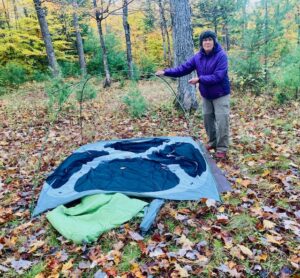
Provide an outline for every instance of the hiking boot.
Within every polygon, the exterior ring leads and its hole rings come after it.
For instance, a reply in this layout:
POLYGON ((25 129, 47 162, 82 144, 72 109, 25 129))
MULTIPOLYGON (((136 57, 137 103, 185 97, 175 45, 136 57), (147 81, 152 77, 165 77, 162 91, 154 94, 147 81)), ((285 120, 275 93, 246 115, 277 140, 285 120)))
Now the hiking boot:
POLYGON ((207 151, 214 150, 215 150, 215 147, 210 145, 205 145, 205 147, 207 151))
POLYGON ((216 151, 215 158, 217 159, 224 160, 222 159, 227 159, 227 155, 226 152, 218 151, 217 153, 216 151))

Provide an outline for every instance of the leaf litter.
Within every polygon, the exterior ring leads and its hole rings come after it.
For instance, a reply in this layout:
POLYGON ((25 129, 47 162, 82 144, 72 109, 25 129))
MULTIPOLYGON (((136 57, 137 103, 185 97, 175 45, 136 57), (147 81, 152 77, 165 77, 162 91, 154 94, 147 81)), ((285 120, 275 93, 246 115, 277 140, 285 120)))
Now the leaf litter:
MULTIPOLYGON (((71 99, 53 126, 46 141, 47 128, 50 124, 44 93, 37 91, 34 105, 29 105, 33 100, 24 95, 14 109, 15 97, 0 99, 0 117, 5 120, 0 123, 0 194, 2 205, 0 212, 0 272, 2 277, 18 277, 36 268, 36 277, 78 277, 84 275, 94 277, 147 277, 151 276, 174 277, 218 277, 222 275, 233 277, 247 277, 251 276, 266 277, 292 277, 300 271, 299 225, 300 211, 300 168, 299 122, 295 121, 299 107, 297 103, 290 103, 281 108, 268 96, 255 97, 255 106, 251 105, 254 97, 249 95, 242 98, 234 94, 231 116, 232 144, 227 162, 219 162, 218 166, 223 170, 231 183, 233 190, 222 195, 223 204, 208 199, 197 202, 169 202, 162 209, 150 234, 143 237, 139 234, 138 223, 134 221, 103 235, 93 245, 78 246, 64 239, 52 228, 43 215, 31 220, 29 210, 32 198, 37 199, 44 178, 66 157, 78 146, 96 140, 108 140, 114 138, 123 138, 172 135, 189 136, 183 115, 178 111, 163 108, 162 99, 168 104, 172 102, 170 94, 162 87, 151 95, 151 106, 147 115, 139 119, 130 118, 120 101, 125 90, 114 86, 107 91, 101 92, 95 100, 83 104, 84 113, 82 139, 78 120, 79 108, 75 101, 71 99), (36 172, 39 156, 44 146, 40 170, 36 172), (156 96, 160 103, 155 102, 156 96)), ((201 119, 196 112, 191 117, 200 138, 204 143, 206 137, 201 119)), ((141 92, 150 85, 161 86, 153 81, 139 83, 141 92)))

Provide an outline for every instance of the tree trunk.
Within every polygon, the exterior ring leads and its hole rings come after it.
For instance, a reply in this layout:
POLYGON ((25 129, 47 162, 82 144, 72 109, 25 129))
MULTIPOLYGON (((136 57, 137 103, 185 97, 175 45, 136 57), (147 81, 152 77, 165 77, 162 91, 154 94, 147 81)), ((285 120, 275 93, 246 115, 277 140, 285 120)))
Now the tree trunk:
POLYGON ((14 13, 16 24, 16 28, 18 28, 18 24, 19 26, 18 21, 19 19, 17 7, 16 0, 12 0, 13 5, 14 13))
POLYGON ((268 48, 267 46, 269 38, 269 28, 268 23, 269 25, 268 5, 268 0, 264 0, 264 8, 265 12, 264 19, 264 59, 265 77, 265 82, 267 85, 268 81, 268 48))
POLYGON ((25 6, 23 9, 24 15, 25 17, 29 17, 27 8, 25 6))
POLYGON ((132 79, 134 78, 133 65, 132 52, 131 47, 130 28, 128 21, 128 2, 127 0, 123 0, 123 25, 125 34, 126 46, 127 59, 128 69, 128 76, 131 80, 132 79))
POLYGON ((297 8, 296 22, 298 26, 298 34, 297 41, 297 45, 300 46, 300 3, 299 5, 298 3, 297 8))
POLYGON ((45 44, 48 61, 53 75, 57 76, 59 72, 59 70, 55 55, 52 42, 50 33, 49 32, 48 26, 44 12, 44 11, 41 6, 41 1, 39 0, 33 0, 34 2, 35 8, 37 15, 42 34, 43 39, 45 44))
POLYGON ((247 10, 246 12, 247 1, 245 0, 242 3, 242 13, 243 19, 242 17, 243 23, 242 22, 243 26, 242 41, 242 47, 243 49, 246 45, 246 38, 247 22, 247 10))
POLYGON ((225 21, 222 28, 223 44, 223 45, 226 51, 229 51, 230 49, 230 42, 228 29, 228 25, 225 21))
POLYGON ((160 15, 160 24, 163 42, 164 60, 168 66, 171 66, 172 64, 171 50, 170 43, 170 39, 169 37, 167 25, 162 0, 158 0, 159 9, 160 15))
POLYGON ((8 27, 9 30, 10 28, 10 18, 8 9, 6 9, 4 0, 2 0, 2 3, 5 16, 6 23, 8 27))
MULTIPOLYGON (((192 36, 191 17, 191 13, 189 4, 188 0, 170 0, 173 31, 174 59, 175 67, 181 64, 194 55, 194 46, 192 36)), ((198 106, 195 94, 195 87, 189 84, 188 85, 188 80, 193 77, 191 73, 189 75, 179 78, 178 92, 177 92, 179 100, 183 105, 186 110, 190 110, 191 108, 196 109, 198 106)))
POLYGON ((84 52, 83 47, 83 43, 81 35, 78 21, 77 10, 78 7, 77 0, 74 0, 73 3, 74 12, 73 13, 73 23, 76 34, 76 43, 79 61, 81 72, 82 75, 86 75, 87 71, 86 70, 86 64, 84 52))
POLYGON ((217 36, 217 26, 218 28, 217 24, 218 26, 217 21, 215 18, 213 22, 214 26, 214 31, 217 36))
POLYGON ((103 64, 105 73, 105 78, 103 84, 104 88, 107 87, 109 87, 111 85, 111 81, 109 68, 108 63, 108 59, 106 47, 103 34, 102 25, 102 18, 100 13, 98 9, 97 11, 97 5, 96 0, 93 0, 93 4, 95 9, 96 9, 96 19, 99 36, 102 53, 103 64))

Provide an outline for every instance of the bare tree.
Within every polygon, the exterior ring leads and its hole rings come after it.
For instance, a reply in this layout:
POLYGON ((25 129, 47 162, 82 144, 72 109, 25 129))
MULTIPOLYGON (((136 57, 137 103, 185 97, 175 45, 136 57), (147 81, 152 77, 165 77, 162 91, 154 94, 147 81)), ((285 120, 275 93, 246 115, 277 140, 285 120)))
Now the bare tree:
POLYGON ((128 71, 128 75, 130 79, 132 79, 134 78, 133 65, 132 53, 131 46, 130 27, 129 23, 128 22, 128 2, 127 0, 123 0, 123 25, 125 34, 126 46, 127 57, 128 71))
POLYGON ((167 64, 169 66, 173 65, 172 64, 171 50, 169 34, 167 26, 167 22, 166 20, 163 2, 163 0, 157 0, 159 8, 160 20, 160 26, 162 35, 163 43, 163 50, 164 60, 167 64))
POLYGON ((104 16, 109 13, 109 9, 112 2, 111 0, 108 1, 105 6, 104 0, 103 2, 102 0, 100 4, 102 6, 98 7, 97 4, 97 0, 93 0, 93 5, 95 10, 95 14, 97 25, 99 35, 101 50, 102 48, 102 57, 105 74, 105 77, 103 85, 105 87, 109 87, 111 84, 111 79, 109 67, 108 62, 108 58, 106 46, 105 44, 103 32, 102 25, 103 20, 108 16, 104 16))
POLYGON ((49 64, 50 67, 54 76, 57 76, 59 72, 58 64, 57 63, 53 46, 51 37, 45 15, 44 11, 41 6, 41 1, 39 0, 33 0, 34 2, 35 8, 37 15, 42 34, 43 39, 45 44, 47 56, 49 64))
POLYGON ((78 6, 77 0, 73 0, 73 4, 72 2, 73 8, 73 25, 75 30, 76 36, 76 44, 78 55, 81 72, 82 75, 86 75, 87 71, 86 70, 86 64, 84 52, 83 47, 83 43, 80 31, 79 25, 77 12, 78 6))
POLYGON ((14 13, 16 24, 16 28, 18 28, 18 23, 19 17, 18 13, 16 0, 12 0, 13 7, 14 11, 14 13))
POLYGON ((9 30, 10 28, 10 17, 8 8, 6 8, 4 0, 2 0, 2 3, 5 17, 6 23, 8 27, 9 30))
MULTIPOLYGON (((174 63, 176 67, 181 64, 194 55, 194 46, 192 37, 191 16, 191 12, 189 2, 188 0, 170 0, 171 14, 172 23, 173 29, 173 37, 174 59, 174 63)), ((195 87, 188 84, 188 80, 192 78, 192 74, 179 78, 178 91, 178 96, 180 101, 183 105, 185 109, 190 110, 191 108, 196 109, 198 105, 195 94, 195 87)))
POLYGON ((264 78, 267 85, 268 81, 268 77, 269 73, 268 66, 268 49, 267 45, 269 41, 269 19, 268 0, 263 0, 264 8, 264 71, 265 75, 264 78))
MULTIPOLYGON (((103 31, 102 26, 103 21, 110 15, 115 13, 119 10, 123 8, 124 4, 120 7, 111 10, 111 7, 114 1, 112 0, 101 0, 100 2, 100 6, 97 5, 97 0, 93 0, 93 4, 95 12, 95 19, 96 19, 99 36, 101 48, 102 50, 103 62, 105 74, 105 79, 103 85, 104 87, 108 87, 111 83, 111 79, 110 74, 108 63, 108 58, 107 51, 104 39, 103 31)), ((126 4, 127 7, 134 0, 128 0, 126 4)))

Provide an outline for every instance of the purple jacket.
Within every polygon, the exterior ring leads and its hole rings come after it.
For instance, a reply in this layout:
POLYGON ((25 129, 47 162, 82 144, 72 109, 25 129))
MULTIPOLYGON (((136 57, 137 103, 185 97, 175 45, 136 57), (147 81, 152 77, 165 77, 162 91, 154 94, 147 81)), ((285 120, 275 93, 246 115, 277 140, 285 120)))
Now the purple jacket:
POLYGON ((195 69, 200 80, 199 90, 202 96, 207 99, 215 99, 225 95, 230 94, 230 84, 228 76, 228 61, 226 53, 217 42, 212 52, 208 56, 201 47, 201 50, 185 63, 175 68, 165 69, 165 76, 176 77, 180 77, 189 74, 195 69))

